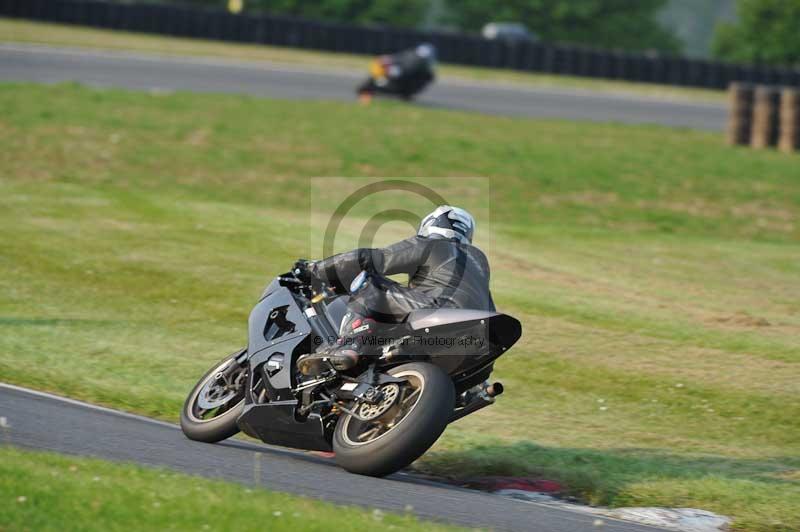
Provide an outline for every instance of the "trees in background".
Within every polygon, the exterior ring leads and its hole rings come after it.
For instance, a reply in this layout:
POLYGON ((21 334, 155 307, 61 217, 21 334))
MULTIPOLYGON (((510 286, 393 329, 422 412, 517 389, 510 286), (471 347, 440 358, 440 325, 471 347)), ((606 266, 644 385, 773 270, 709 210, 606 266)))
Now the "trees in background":
MULTIPOLYGON (((478 31, 488 22, 521 22, 544 40, 576 43, 600 47, 608 47, 632 50, 656 50, 674 52, 681 51, 681 41, 657 22, 657 13, 668 0, 244 0, 245 11, 263 11, 279 15, 287 15, 320 20, 360 23, 373 23, 404 27, 419 27, 425 21, 428 27, 444 24, 449 28, 478 31), (428 20, 432 12, 436 12, 435 21, 428 20)), ((181 0, 186 3, 225 6, 229 0, 181 0)))
POLYGON ((487 22, 521 22, 540 36, 544 40, 576 43, 600 47, 634 50, 654 50, 677 52, 681 50, 681 43, 672 33, 657 22, 656 16, 667 0, 446 0, 448 11, 454 25, 464 29, 478 30, 487 22))
MULTIPOLYGON (((294 16, 327 21, 383 24, 404 27, 415 27, 421 23, 428 8, 429 0, 244 0, 245 11, 263 11, 278 15, 294 16)), ((184 3, 198 4, 223 7, 227 5, 227 0, 184 0, 184 3)))
MULTIPOLYGON (((683 43, 673 32, 658 22, 659 11, 671 0, 241 0, 245 12, 260 12, 327 21, 363 24, 381 24, 389 26, 430 29, 440 27, 457 30, 480 31, 485 24, 492 22, 518 22, 524 24, 544 41, 580 44, 602 48, 615 48, 635 51, 654 50, 669 52, 681 52, 683 43)), ((111 0, 123 2, 167 2, 208 6, 228 7, 230 0, 111 0)))
POLYGON ((737 5, 738 22, 734 24, 722 24, 717 29, 712 49, 716 57, 734 62, 761 63, 776 65, 800 65, 800 0, 739 0, 737 5))
POLYGON ((720 22, 730 22, 735 21, 735 0, 668 0, 667 4, 658 13, 657 20, 676 35, 684 44, 684 51, 689 57, 711 58, 711 45, 713 40, 715 29, 720 22))

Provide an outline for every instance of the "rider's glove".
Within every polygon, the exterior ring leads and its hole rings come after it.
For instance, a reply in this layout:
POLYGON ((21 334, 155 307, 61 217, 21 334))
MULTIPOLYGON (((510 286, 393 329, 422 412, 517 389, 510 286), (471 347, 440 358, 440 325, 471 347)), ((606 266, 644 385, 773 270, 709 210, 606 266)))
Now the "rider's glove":
POLYGON ((326 289, 326 285, 323 280, 314 275, 312 268, 315 263, 314 261, 309 261, 304 259, 300 259, 295 264, 293 270, 294 275, 303 283, 311 288, 314 293, 318 294, 324 292, 326 289))
POLYGON ((307 284, 311 282, 314 276, 312 275, 310 267, 313 263, 310 261, 303 259, 299 259, 295 264, 293 268, 293 274, 301 281, 307 284))

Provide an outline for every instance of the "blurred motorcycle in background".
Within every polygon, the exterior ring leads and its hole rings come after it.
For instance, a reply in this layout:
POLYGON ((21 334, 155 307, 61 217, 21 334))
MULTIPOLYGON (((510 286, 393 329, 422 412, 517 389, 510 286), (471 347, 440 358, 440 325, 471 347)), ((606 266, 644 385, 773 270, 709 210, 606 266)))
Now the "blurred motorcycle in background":
POLYGON ((405 100, 410 100, 435 80, 435 70, 436 52, 433 46, 427 43, 418 45, 416 48, 378 57, 370 64, 369 77, 356 90, 361 102, 368 103, 374 95, 379 94, 399 97, 405 100))

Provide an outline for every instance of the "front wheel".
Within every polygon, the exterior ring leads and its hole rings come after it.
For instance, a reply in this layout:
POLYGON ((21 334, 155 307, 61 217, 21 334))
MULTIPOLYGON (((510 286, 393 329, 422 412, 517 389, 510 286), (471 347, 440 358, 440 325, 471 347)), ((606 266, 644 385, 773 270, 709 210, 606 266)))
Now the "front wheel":
POLYGON ((406 379, 404 383, 390 383, 382 386, 383 400, 376 405, 362 404, 356 412, 363 420, 344 414, 337 424, 333 438, 333 446, 336 461, 340 466, 353 473, 374 476, 384 476, 406 467, 428 450, 446 428, 454 409, 455 393, 452 380, 441 368, 429 363, 409 363, 390 369, 388 373, 396 377, 406 379))
POLYGON ((229 438, 240 431, 236 423, 244 408, 244 394, 247 377, 246 367, 239 364, 235 361, 245 351, 240 351, 231 355, 210 369, 193 388, 186 400, 181 412, 180 423, 183 433, 191 440, 213 443, 229 438))

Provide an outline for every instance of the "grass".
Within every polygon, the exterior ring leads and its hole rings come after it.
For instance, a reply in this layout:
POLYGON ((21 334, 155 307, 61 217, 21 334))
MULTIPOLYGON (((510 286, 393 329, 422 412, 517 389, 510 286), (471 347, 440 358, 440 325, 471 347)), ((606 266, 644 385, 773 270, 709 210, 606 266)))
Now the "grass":
POLYGON ((213 481, 172 472, 104 461, 3 448, 0 456, 0 530, 72 531, 183 530, 247 530, 255 526, 272 531, 322 531, 337 528, 348 530, 368 531, 377 528, 403 530, 457 530, 452 528, 419 521, 410 515, 401 515, 335 505, 315 500, 218 481, 213 481))
MULTIPOLYGON (((487 474, 531 474, 563 481, 572 496, 612 506, 637 505, 693 506, 733 516, 736 530, 800 530, 800 187, 798 158, 773 152, 728 148, 716 134, 654 127, 574 123, 477 116, 390 103, 364 107, 336 103, 274 101, 241 96, 137 93, 59 85, 0 84, 0 254, 0 379, 174 421, 187 391, 208 365, 244 343, 247 314, 269 277, 285 269, 297 256, 318 256, 323 214, 366 178, 401 176, 432 186, 447 199, 478 214, 478 236, 494 267, 492 286, 498 306, 523 321, 524 339, 497 364, 496 376, 508 389, 496 405, 450 426, 433 451, 414 465, 420 470, 458 478, 487 474)), ((426 204, 405 193, 385 193, 360 204, 344 223, 337 250, 354 244, 367 217, 384 208, 422 209, 426 204)), ((401 223, 380 228, 375 242, 382 245, 409 232, 401 223)))
MULTIPOLYGON (((303 50, 274 46, 237 44, 197 39, 166 37, 128 32, 0 18, 0 41, 109 49, 196 56, 208 56, 242 60, 286 63, 316 67, 351 69, 365 72, 371 56, 303 50)), ((534 87, 573 89, 621 93, 669 99, 684 99, 715 102, 724 102, 724 93, 714 90, 556 75, 527 73, 508 70, 460 66, 445 64, 440 67, 439 72, 444 79, 499 82, 527 85, 534 87)))

